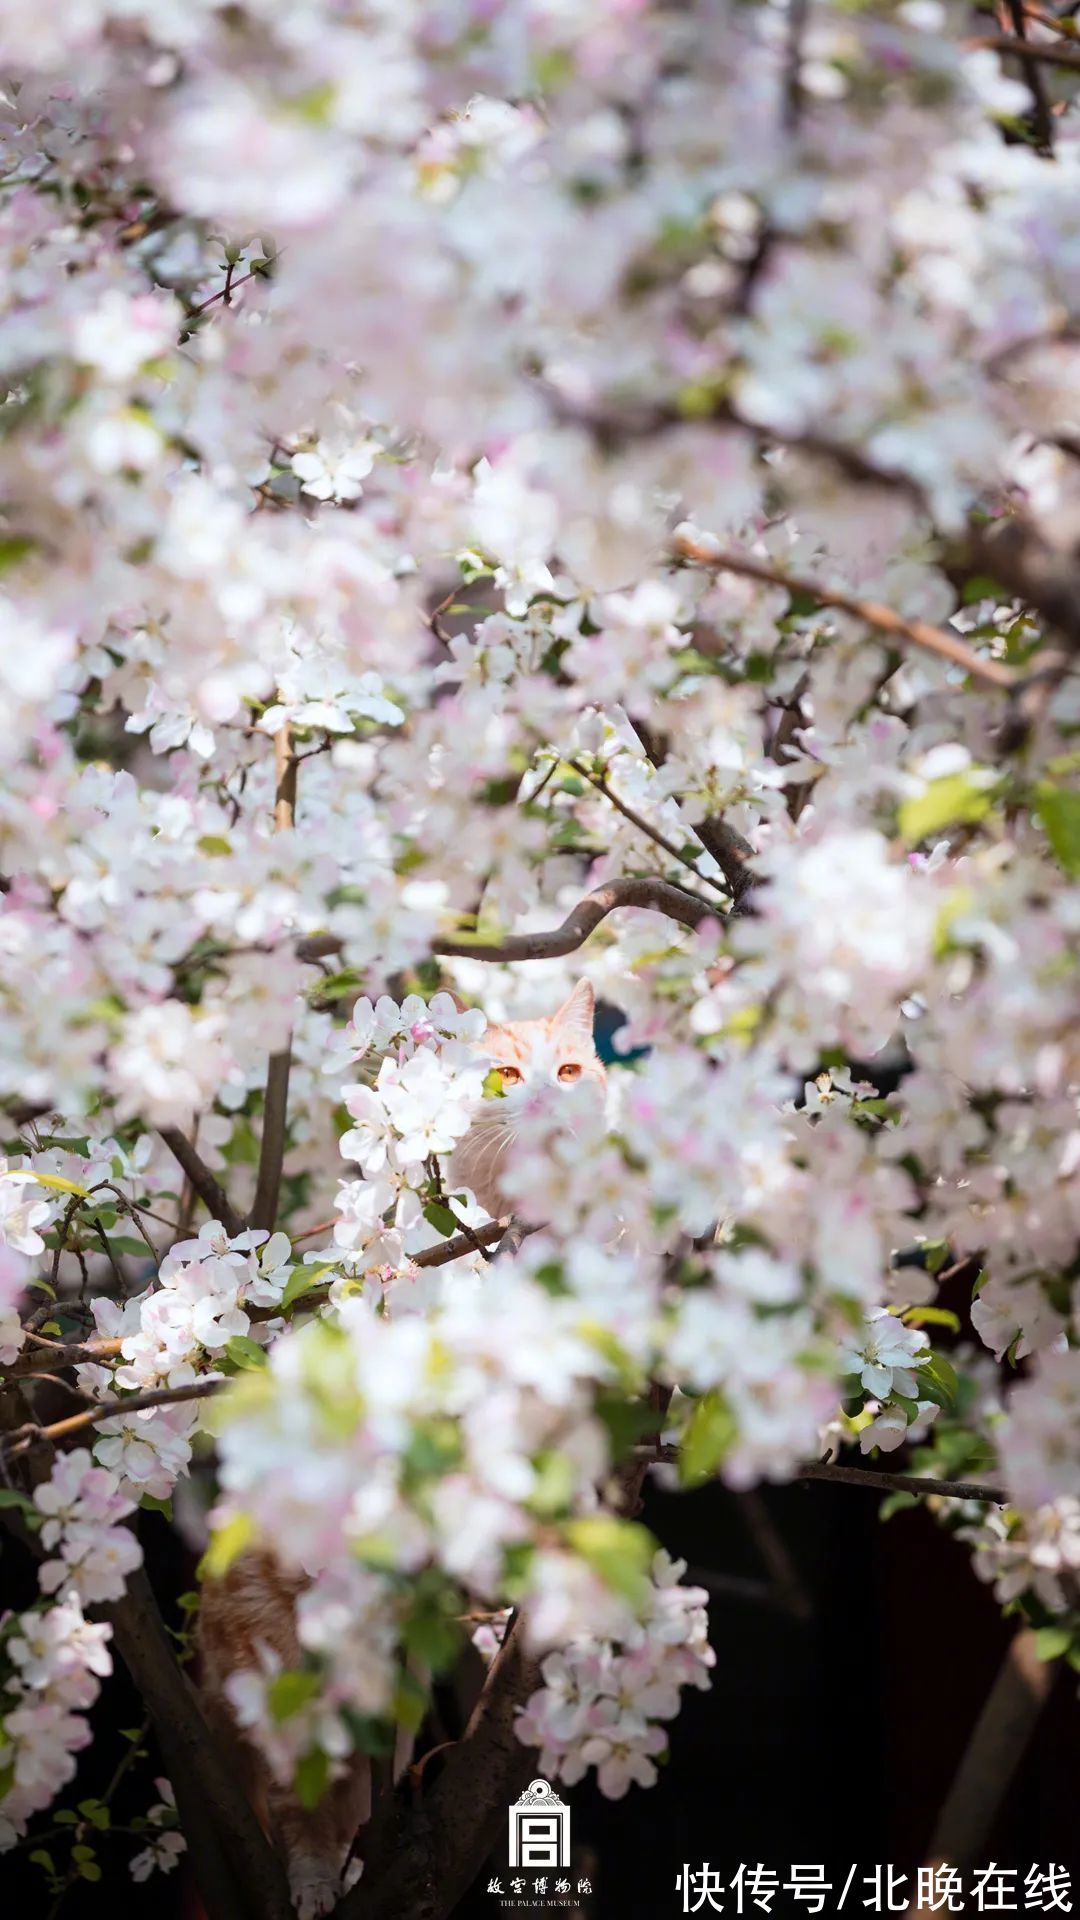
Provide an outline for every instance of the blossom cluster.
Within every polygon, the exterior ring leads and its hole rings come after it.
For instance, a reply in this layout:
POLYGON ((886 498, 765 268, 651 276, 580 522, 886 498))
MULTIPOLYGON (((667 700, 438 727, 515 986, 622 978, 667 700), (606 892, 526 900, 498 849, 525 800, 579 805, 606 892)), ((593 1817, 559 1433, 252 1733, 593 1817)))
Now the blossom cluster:
POLYGON ((785 1479, 831 1445, 923 1449, 939 1478, 971 1457, 1010 1501, 1000 1520, 963 1511, 978 1570, 1071 1635, 1076 1563, 1080 813, 1076 793, 1076 409, 1080 386, 1080 124, 1061 22, 1031 18, 1045 88, 972 36, 960 0, 876 4, 477 0, 188 4, 183 0, 8 0, 0 10, 0 707, 0 1368, 32 1397, 25 1351, 79 1341, 75 1380, 98 1424, 29 1499, 47 1556, 37 1633, 68 1649, 34 1691, 15 1653, 3 1712, 18 1820, 68 1774, 94 1669, 76 1609, 118 1592, 139 1551, 126 1520, 180 1483, 211 1396, 227 1384, 217 1556, 258 1542, 306 1582, 297 1623, 309 1670, 235 1675, 234 1707, 284 1777, 313 1752, 335 1767, 356 1722, 405 1720, 401 1650, 432 1663, 461 1612, 519 1601, 537 1647, 577 1646, 589 1721, 559 1750, 556 1671, 529 1712, 555 1763, 630 1777, 599 1723, 625 1686, 649 1697, 633 1777, 646 1778, 678 1661, 652 1672, 666 1619, 689 1680, 705 1663, 694 1599, 643 1579, 647 1543, 616 1516, 628 1427, 654 1392, 668 1481, 785 1479), (606 1106, 554 1087, 504 1101, 483 1053, 486 1024, 549 1015, 579 975, 621 1019, 606 1106), (485 1213, 455 1158, 479 1123, 498 1157, 498 1189, 533 1234, 488 1264, 485 1213), (954 1367, 938 1348, 960 1305, 986 1351, 954 1367), (974 1412, 964 1394, 993 1354, 1008 1388, 974 1412), (244 1225, 273 1187, 278 1217, 244 1225))
POLYGON ((127 1575, 142 1562, 140 1545, 124 1522, 135 1511, 116 1474, 94 1462, 87 1448, 78 1448, 56 1459, 51 1475, 37 1486, 32 1503, 26 1502, 27 1523, 37 1532, 44 1555, 39 1574, 43 1605, 17 1616, 9 1616, 0 1628, 7 1672, 0 1707, 0 1776, 5 1782, 0 1820, 0 1844, 10 1844, 24 1829, 29 1817, 47 1806, 75 1773, 76 1755, 92 1738, 85 1714, 98 1696, 101 1679, 112 1673, 111 1626, 86 1620, 84 1609, 122 1597, 127 1575))
POLYGON ((539 1749, 541 1773, 573 1785, 595 1766, 600 1790, 607 1798, 622 1798, 631 1783, 648 1787, 656 1781, 656 1759, 668 1750, 662 1724, 677 1715, 682 1687, 708 1688, 716 1655, 707 1640, 706 1590, 679 1584, 687 1566, 661 1552, 653 1560, 648 1607, 635 1629, 620 1645, 576 1639, 562 1651, 548 1654, 542 1662, 543 1687, 533 1694, 514 1725, 518 1739, 539 1749))

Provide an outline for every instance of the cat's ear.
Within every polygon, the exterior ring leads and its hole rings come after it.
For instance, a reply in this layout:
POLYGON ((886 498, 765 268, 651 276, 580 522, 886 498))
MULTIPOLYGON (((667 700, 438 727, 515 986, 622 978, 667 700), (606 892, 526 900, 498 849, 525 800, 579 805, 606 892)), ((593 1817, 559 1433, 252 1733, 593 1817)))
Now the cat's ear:
POLYGON ((583 1045, 592 1047, 595 1007, 595 996, 592 984, 586 979, 579 981, 554 1017, 553 1023, 564 1036, 578 1040, 583 1045))

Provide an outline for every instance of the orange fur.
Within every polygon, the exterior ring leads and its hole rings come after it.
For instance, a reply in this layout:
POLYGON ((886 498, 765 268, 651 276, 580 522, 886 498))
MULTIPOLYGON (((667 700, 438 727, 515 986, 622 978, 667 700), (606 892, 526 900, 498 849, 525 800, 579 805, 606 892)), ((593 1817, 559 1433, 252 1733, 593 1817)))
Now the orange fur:
POLYGON ((260 1643, 278 1656, 285 1670, 302 1666, 302 1652, 295 1632, 295 1602, 305 1583, 301 1578, 287 1576, 269 1553, 254 1550, 241 1556, 221 1579, 204 1585, 198 1630, 202 1702, 211 1730, 234 1761, 238 1776, 266 1833, 287 1865, 291 1895, 300 1920, 311 1920, 332 1910, 342 1892, 342 1876, 358 1831, 370 1814, 370 1763, 366 1755, 354 1755, 343 1778, 333 1783, 315 1810, 303 1810, 290 1789, 277 1781, 260 1755, 237 1726, 224 1686, 234 1671, 258 1668, 260 1643))
POLYGON ((607 1074, 596 1052, 593 1037, 595 1000, 591 984, 581 980, 553 1016, 488 1026, 477 1048, 504 1070, 504 1099, 485 1103, 464 1141, 457 1147, 450 1164, 451 1181, 470 1188, 481 1206, 495 1219, 506 1217, 512 1210, 501 1184, 501 1171, 516 1136, 516 1122, 523 1106, 539 1088, 585 1084, 602 1100, 607 1074))

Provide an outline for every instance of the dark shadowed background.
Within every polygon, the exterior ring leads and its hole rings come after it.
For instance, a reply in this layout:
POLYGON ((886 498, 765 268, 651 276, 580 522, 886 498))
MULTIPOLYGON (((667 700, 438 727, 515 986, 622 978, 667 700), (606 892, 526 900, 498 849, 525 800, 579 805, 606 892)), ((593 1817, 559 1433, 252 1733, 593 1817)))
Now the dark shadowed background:
MULTIPOLYGON (((727 1884, 741 1862, 775 1868, 782 1884, 792 1863, 820 1863, 835 1886, 822 1911, 834 1915, 850 1864, 860 1863, 843 1911, 863 1913, 862 1872, 887 1863, 910 1874, 924 1857, 941 1803, 1011 1636, 989 1592, 973 1579, 966 1552, 921 1511, 906 1511, 882 1525, 873 1492, 839 1486, 797 1485, 764 1491, 761 1498, 788 1551, 810 1611, 803 1620, 760 1598, 713 1594, 709 1615, 717 1662, 710 1694, 690 1693, 671 1731, 671 1756, 655 1788, 608 1803, 587 1783, 570 1791, 575 1878, 588 1875, 594 1891, 580 1904, 590 1920, 650 1920, 684 1911, 675 1874, 708 1862, 727 1884)), ((1080 1707, 1075 1676, 1062 1671, 987 1839, 983 1861, 1019 1868, 1017 1910, 1025 1911, 1023 1876, 1032 1863, 1060 1862, 1080 1876, 1080 1707)), ((693 1576, 768 1578, 739 1497, 712 1486, 694 1494, 648 1493, 644 1518, 669 1550, 687 1558, 693 1576)), ((197 1920, 199 1910, 186 1869, 135 1886, 126 1865, 138 1841, 117 1840, 101 1854, 114 1860, 101 1885, 76 1887, 61 1909, 74 1920, 197 1920)), ((139 1702, 121 1671, 107 1686, 94 1717, 100 1733, 79 1774, 82 1793, 100 1791, 125 1745, 114 1730, 138 1724, 139 1702)), ((162 1600, 191 1586, 193 1566, 164 1522, 151 1514, 144 1529, 151 1577, 162 1600)), ((17 1853, 0 1859, 0 1913, 12 1920, 48 1914, 41 1873, 17 1853)), ((31 1597, 32 1581, 12 1548, 4 1552, 6 1603, 31 1597)), ((116 1818, 122 1822, 148 1805, 153 1770, 120 1792, 116 1818)), ((502 1910, 482 1885, 459 1910, 463 1920, 479 1920, 502 1910)), ((785 1918, 813 1911, 781 1890, 770 1911, 785 1918)), ((505 1849, 489 1868, 508 1889, 505 1849)), ((736 1913, 736 1896, 726 1891, 723 1911, 736 1913)))

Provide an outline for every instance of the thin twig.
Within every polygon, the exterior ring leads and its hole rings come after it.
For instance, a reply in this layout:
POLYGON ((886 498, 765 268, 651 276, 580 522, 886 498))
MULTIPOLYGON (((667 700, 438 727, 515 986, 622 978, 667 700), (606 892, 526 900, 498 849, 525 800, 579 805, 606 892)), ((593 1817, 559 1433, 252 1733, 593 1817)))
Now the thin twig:
MULTIPOLYGON (((800 1480, 815 1480, 862 1487, 878 1491, 902 1491, 1000 1505, 1008 1505, 1008 1495, 998 1488, 972 1483, 883 1471, 868 1467, 857 1468, 822 1462, 799 1467, 794 1477, 800 1480)), ((654 1446, 643 1444, 634 1449, 639 1458, 665 1464, 677 1462, 680 1456, 679 1447, 669 1444, 654 1446)))
POLYGON ((671 858, 689 870, 697 880, 720 891, 727 891, 718 887, 718 883, 701 873, 694 860, 684 852, 658 828, 650 823, 612 789, 606 772, 597 774, 575 761, 567 761, 573 770, 601 793, 618 812, 640 832, 669 854, 671 858))
POLYGON ((933 653, 993 687, 1009 690, 1016 685, 1017 676, 1007 665, 981 657, 955 633, 917 618, 909 618, 880 602, 856 598, 805 576, 796 575, 766 561, 714 547, 679 535, 672 544, 675 555, 693 564, 741 576, 807 596, 822 607, 835 608, 865 622, 892 639, 933 653))
POLYGON ((44 1426, 34 1423, 27 1423, 13 1431, 7 1438, 4 1451, 8 1458, 15 1458, 39 1445, 50 1444, 116 1416, 125 1416, 149 1409, 208 1397, 220 1391, 229 1382, 223 1377, 199 1381, 182 1386, 154 1390, 125 1399, 115 1399, 104 1401, 82 1412, 44 1426))
POLYGON ((219 301, 231 306, 231 299, 236 290, 255 278, 267 279, 269 277, 264 267, 254 267, 238 279, 231 279, 232 269, 228 269, 226 281, 222 288, 200 303, 191 307, 187 314, 187 323, 199 316, 219 301))

